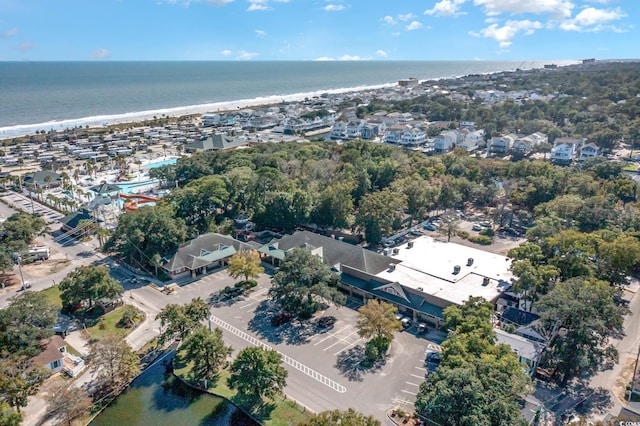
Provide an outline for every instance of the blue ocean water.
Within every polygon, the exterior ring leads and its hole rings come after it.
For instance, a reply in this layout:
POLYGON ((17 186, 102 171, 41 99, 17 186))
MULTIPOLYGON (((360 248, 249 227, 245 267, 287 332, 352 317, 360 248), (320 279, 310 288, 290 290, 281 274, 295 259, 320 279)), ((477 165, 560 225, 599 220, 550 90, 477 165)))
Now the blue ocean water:
MULTIPOLYGON (((154 114, 178 115, 192 111, 195 106, 213 111, 223 108, 225 102, 283 97, 289 95, 303 96, 308 93, 341 89, 352 89, 396 83, 399 79, 413 77, 423 80, 528 68, 538 68, 551 61, 436 61, 286 62, 110 62, 0 62, 0 138, 42 130, 56 129, 88 124, 94 125, 115 121, 133 121, 137 118, 154 114)), ((552 61, 559 65, 574 63, 571 61, 552 61)))

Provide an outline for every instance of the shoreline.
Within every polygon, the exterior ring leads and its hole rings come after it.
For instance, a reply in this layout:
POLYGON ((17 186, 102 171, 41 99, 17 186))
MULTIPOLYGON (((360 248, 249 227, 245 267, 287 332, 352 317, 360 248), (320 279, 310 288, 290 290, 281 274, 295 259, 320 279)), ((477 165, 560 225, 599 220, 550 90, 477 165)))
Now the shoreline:
MULTIPOLYGON (((31 124, 23 124, 0 127, 0 140, 24 137, 33 135, 38 131, 61 131, 77 127, 88 127, 92 129, 107 128, 115 125, 139 123, 161 117, 175 118, 180 116, 199 115, 207 113, 217 113, 228 112, 253 107, 302 101, 306 98, 310 98, 326 94, 354 94, 359 92, 384 89, 398 86, 398 82, 394 82, 333 89, 323 89, 306 92, 263 96, 235 100, 215 102, 132 112, 91 116, 71 119, 57 120, 31 124)), ((531 66, 527 68, 507 69, 499 71, 461 75, 453 75, 419 80, 420 83, 429 82, 436 82, 443 79, 450 79, 467 78, 473 75, 490 75, 511 72, 526 71, 544 68, 531 66)), ((557 67, 564 67, 579 64, 579 61, 566 61, 567 63, 557 67)))

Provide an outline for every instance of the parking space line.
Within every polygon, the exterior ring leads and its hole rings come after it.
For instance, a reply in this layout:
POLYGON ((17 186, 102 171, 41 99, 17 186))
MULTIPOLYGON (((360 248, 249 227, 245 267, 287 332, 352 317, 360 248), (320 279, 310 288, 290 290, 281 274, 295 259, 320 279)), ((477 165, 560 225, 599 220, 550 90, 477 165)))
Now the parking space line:
POLYGON ((406 381, 405 383, 406 383, 413 386, 419 387, 421 385, 410 382, 406 381))
POLYGON ((413 368, 423 371, 427 371, 427 369, 425 368, 416 366, 416 367, 413 368))
POLYGON ((392 402, 402 404, 410 405, 414 405, 414 403, 398 398, 394 398, 393 397, 392 402))
POLYGON ((322 343, 330 338, 335 336, 339 333, 349 328, 349 326, 345 326, 344 328, 334 333, 329 333, 329 334, 325 336, 325 338, 314 344, 316 346, 322 343))
POLYGON ((410 376, 411 376, 422 379, 425 377, 413 374, 410 374, 410 376))
POLYGON ((418 394, 413 392, 412 392, 402 389, 401 392, 402 392, 416 396, 418 394))
POLYGON ((350 344, 344 348, 333 354, 333 356, 337 356, 338 355, 342 352, 348 349, 349 349, 357 344, 364 339, 360 338, 354 342, 350 344))
MULTIPOLYGON (((276 350, 282 357, 283 362, 289 365, 328 387, 340 393, 345 393, 347 389, 342 385, 336 382, 316 371, 283 353, 276 350)), ((211 322, 215 324, 237 336, 255 346, 270 350, 275 350, 275 349, 252 336, 251 336, 228 323, 214 316, 210 317, 211 322)))
MULTIPOLYGON (((352 335, 357 333, 357 331, 355 331, 344 337, 341 337, 335 336, 338 341, 327 347, 322 350, 325 351, 326 351, 332 347, 341 343, 345 343, 352 344, 346 339, 352 336, 352 335)), ((360 340, 360 339, 361 338, 357 339, 360 340)))

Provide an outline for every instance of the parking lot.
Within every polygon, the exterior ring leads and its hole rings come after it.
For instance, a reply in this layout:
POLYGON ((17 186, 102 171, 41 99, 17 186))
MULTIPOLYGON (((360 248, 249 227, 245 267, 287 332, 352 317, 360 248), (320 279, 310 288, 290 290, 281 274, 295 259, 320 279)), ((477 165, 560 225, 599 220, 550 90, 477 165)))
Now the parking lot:
POLYGON ((41 214, 48 223, 55 223, 64 217, 64 215, 37 202, 37 200, 32 200, 28 197, 22 194, 18 194, 14 192, 9 192, 2 196, 2 197, 9 205, 26 212, 41 214))
MULTIPOLYGON (((246 295, 231 297, 218 296, 219 291, 235 282, 222 270, 179 288, 175 294, 166 296, 157 291, 159 297, 166 298, 165 303, 183 303, 200 296, 211 303, 212 328, 221 327, 226 342, 234 347, 234 355, 242 348, 255 345, 271 348, 281 353, 289 374, 285 391, 288 395, 313 411, 354 408, 385 421, 387 409, 398 406, 410 410, 425 376, 424 361, 426 348, 431 343, 429 334, 417 338, 414 326, 405 331, 397 333, 386 362, 369 369, 363 369, 358 365, 364 356, 365 340, 358 335, 355 326, 359 301, 349 299, 346 306, 338 308, 331 306, 316 314, 312 319, 305 321, 293 319, 278 326, 272 325, 272 320, 279 312, 278 308, 268 300, 270 277, 263 274, 258 280, 258 286, 246 295), (336 322, 322 327, 320 318, 334 317, 336 322)), ((433 331, 435 339, 443 336, 433 331)))

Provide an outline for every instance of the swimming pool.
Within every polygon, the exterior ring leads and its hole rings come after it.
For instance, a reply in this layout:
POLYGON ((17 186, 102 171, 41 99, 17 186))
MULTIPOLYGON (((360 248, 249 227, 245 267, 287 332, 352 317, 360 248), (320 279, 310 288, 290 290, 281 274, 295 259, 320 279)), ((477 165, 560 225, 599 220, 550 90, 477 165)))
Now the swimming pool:
POLYGON ((160 167, 164 165, 172 165, 176 163, 177 162, 177 158, 169 158, 171 159, 163 160, 164 161, 150 163, 146 165, 142 166, 142 168, 147 169, 155 168, 160 167))
POLYGON ((121 190, 122 194, 131 194, 133 189, 143 187, 149 187, 148 189, 156 185, 159 181, 158 179, 132 183, 115 183, 121 190))

